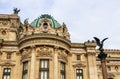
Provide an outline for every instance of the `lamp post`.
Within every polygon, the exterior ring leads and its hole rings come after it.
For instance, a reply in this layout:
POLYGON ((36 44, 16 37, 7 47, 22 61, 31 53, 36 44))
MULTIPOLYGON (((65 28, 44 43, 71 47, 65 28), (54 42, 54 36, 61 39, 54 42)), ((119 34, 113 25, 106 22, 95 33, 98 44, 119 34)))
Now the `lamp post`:
POLYGON ((99 60, 100 58, 101 64, 102 69, 103 79, 108 79, 106 65, 106 59, 107 55, 104 51, 103 46, 103 42, 109 38, 106 38, 101 41, 100 40, 99 38, 95 37, 94 38, 97 44, 98 47, 99 45, 99 49, 100 53, 98 55, 99 60))

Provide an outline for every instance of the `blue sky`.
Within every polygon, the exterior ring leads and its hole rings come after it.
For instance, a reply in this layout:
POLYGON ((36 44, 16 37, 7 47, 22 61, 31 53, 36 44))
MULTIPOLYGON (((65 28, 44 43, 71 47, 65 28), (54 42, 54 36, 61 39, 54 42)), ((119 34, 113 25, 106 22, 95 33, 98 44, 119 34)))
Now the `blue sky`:
POLYGON ((24 19, 29 18, 29 23, 31 23, 34 19, 38 17, 42 14, 49 14, 52 16, 61 24, 64 22, 65 22, 71 35, 71 41, 76 43, 83 43, 88 40, 93 40, 94 35, 95 36, 100 38, 101 39, 106 38, 104 37, 108 37, 110 38, 106 41, 105 42, 105 48, 116 49, 120 49, 120 0, 0 0, 0 14, 12 14, 13 12, 13 8, 16 7, 22 10, 20 11, 19 15, 23 23, 24 19))

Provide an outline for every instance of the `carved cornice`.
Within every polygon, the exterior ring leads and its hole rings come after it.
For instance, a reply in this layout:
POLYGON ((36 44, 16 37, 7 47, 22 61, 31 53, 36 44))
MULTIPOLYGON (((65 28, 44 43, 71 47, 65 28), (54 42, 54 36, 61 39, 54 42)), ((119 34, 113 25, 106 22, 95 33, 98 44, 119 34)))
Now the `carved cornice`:
POLYGON ((97 54, 94 52, 88 52, 87 51, 86 56, 92 55, 95 56, 97 54))
MULTIPOLYGON (((108 64, 106 61, 106 65, 109 66, 120 66, 120 62, 118 61, 110 61, 108 64)), ((100 66, 101 64, 100 60, 98 63, 97 61, 97 66, 100 66)))
POLYGON ((6 53, 13 52, 19 52, 19 51, 18 47, 14 46, 5 46, 1 48, 1 52, 8 52, 6 53))
POLYGON ((20 41, 19 45, 20 43, 19 47, 20 45, 20 50, 26 47, 28 47, 32 45, 43 45, 54 46, 52 47, 57 46, 59 47, 67 50, 68 51, 70 51, 70 42, 62 38, 62 39, 58 37, 55 37, 52 35, 53 36, 49 35, 51 36, 47 35, 44 36, 44 33, 41 37, 41 35, 35 36, 33 34, 33 36, 20 41))
POLYGON ((4 41, 3 44, 3 46, 18 46, 18 45, 17 41, 4 41))
MULTIPOLYGON (((110 60, 111 61, 118 61, 119 62, 120 61, 120 57, 108 57, 107 56, 106 61, 110 60)), ((95 59, 98 61, 100 61, 100 59, 98 58, 95 59)))
POLYGON ((0 19, 19 19, 19 16, 11 14, 12 15, 8 14, 0 14, 0 19))
POLYGON ((62 38, 64 37, 57 36, 53 34, 40 33, 39 34, 29 35, 23 38, 19 41, 19 44, 26 40, 36 38, 45 38, 49 39, 47 38, 51 39, 55 39, 60 40, 70 45, 70 41, 66 39, 62 38))
POLYGON ((84 48, 84 43, 71 43, 71 48, 84 48))
MULTIPOLYGON (((120 50, 118 49, 104 49, 104 52, 108 54, 120 54, 120 50)), ((100 53, 100 51, 98 50, 96 50, 96 53, 100 53)))

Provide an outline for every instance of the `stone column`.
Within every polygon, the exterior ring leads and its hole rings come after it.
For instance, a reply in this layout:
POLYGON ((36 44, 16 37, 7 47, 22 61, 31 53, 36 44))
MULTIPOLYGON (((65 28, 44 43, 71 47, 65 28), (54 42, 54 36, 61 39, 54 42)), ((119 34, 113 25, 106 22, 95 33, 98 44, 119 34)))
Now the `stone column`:
POLYGON ((30 48, 32 49, 31 54, 31 61, 30 74, 30 79, 36 79, 34 78, 35 76, 34 72, 35 70, 35 47, 30 48))
POLYGON ((54 79, 58 79, 58 50, 55 46, 54 57, 54 79))
POLYGON ((89 73, 88 71, 89 77, 89 79, 98 79, 97 67, 96 60, 96 55, 95 57, 96 54, 92 52, 88 52, 87 54, 88 60, 88 69, 89 73))
POLYGON ((106 64, 106 60, 107 54, 102 51, 98 54, 98 58, 100 58, 102 69, 103 79, 108 79, 107 71, 106 64))

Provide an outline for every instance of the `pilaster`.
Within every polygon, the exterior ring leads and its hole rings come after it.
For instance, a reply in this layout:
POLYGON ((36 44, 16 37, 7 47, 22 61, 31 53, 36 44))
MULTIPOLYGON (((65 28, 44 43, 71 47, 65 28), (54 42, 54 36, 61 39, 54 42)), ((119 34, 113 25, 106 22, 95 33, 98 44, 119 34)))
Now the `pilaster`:
POLYGON ((89 41, 85 43, 86 48, 87 60, 88 68, 88 72, 89 78, 87 79, 98 79, 97 67, 96 58, 96 49, 95 51, 96 44, 93 42, 89 41))
POLYGON ((95 54, 96 56, 95 52, 87 52, 87 57, 88 61, 87 59, 88 65, 88 69, 89 79, 98 79, 97 66, 96 62, 96 58, 95 54))
POLYGON ((35 47, 34 46, 30 47, 32 48, 31 55, 31 62, 30 75, 30 79, 36 79, 34 78, 35 76, 35 47))
POLYGON ((54 79, 58 79, 58 47, 55 47, 54 54, 54 79))

